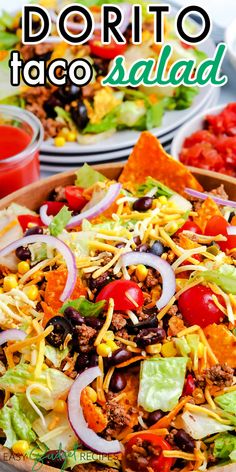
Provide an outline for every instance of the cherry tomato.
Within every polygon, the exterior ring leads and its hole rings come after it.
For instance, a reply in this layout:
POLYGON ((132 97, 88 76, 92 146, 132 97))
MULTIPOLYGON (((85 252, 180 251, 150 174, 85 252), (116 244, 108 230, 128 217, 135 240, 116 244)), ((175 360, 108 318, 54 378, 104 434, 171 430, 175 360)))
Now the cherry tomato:
POLYGON ((132 438, 126 443, 123 464, 122 464, 124 472, 127 470, 134 471, 138 471, 147 472, 152 469, 155 472, 169 472, 174 462, 172 458, 165 458, 162 453, 163 450, 171 450, 171 447, 169 443, 161 437, 149 432, 142 432, 132 438), (147 450, 148 455, 143 457, 143 463, 137 460, 135 452, 133 448, 140 445, 140 443, 142 444, 144 443, 143 447, 147 450), (153 449, 157 451, 157 455, 153 453, 153 449), (149 451, 147 447, 151 446, 149 451))
POLYGON ((194 378, 193 377, 190 373, 187 377, 183 392, 183 396, 187 396, 192 395, 192 394, 196 387, 194 378))
POLYGON ((180 41, 181 45, 184 49, 196 49, 194 45, 190 45, 190 44, 183 42, 185 41, 180 41))
POLYGON ((43 226, 43 224, 39 216, 29 215, 19 215, 18 218, 19 223, 21 226, 24 233, 27 229, 29 224, 31 223, 37 226, 43 226))
POLYGON ((86 205, 87 201, 87 200, 83 195, 84 189, 76 186, 69 186, 65 187, 65 195, 70 209, 76 211, 80 211, 86 205))
POLYGON ((223 242, 217 242, 219 245, 222 251, 230 250, 236 248, 236 236, 229 236, 227 233, 227 228, 229 224, 225 219, 223 216, 217 215, 211 218, 208 222, 205 229, 205 234, 211 236, 222 234, 222 235, 227 237, 227 241, 223 242))
POLYGON ((110 298, 114 298, 114 309, 123 311, 130 310, 136 310, 143 305, 144 301, 143 293, 138 284, 132 281, 126 280, 118 280, 110 283, 104 287, 102 289, 96 299, 96 301, 107 300, 107 302, 110 298))
MULTIPOLYGON (((181 313, 185 321, 191 326, 196 324, 203 328, 209 325, 214 323, 219 324, 223 316, 222 312, 216 305, 212 297, 213 293, 211 289, 200 284, 186 290, 179 298, 178 306, 181 313)), ((220 303, 225 307, 224 299, 220 296, 216 295, 220 303)))
POLYGON ((175 234, 177 235, 183 232, 184 231, 190 231, 197 234, 202 234, 202 232, 200 228, 197 224, 190 220, 187 220, 181 228, 179 228, 175 234))
POLYGON ((123 55, 127 48, 127 44, 118 44, 114 41, 107 45, 103 44, 102 43, 100 39, 101 38, 95 38, 89 41, 89 45, 91 50, 91 53, 96 56, 105 59, 114 59, 116 56, 123 55))
POLYGON ((62 207, 66 205, 66 203, 64 202, 51 201, 47 201, 43 203, 47 205, 47 214, 50 216, 56 216, 62 208, 62 207))

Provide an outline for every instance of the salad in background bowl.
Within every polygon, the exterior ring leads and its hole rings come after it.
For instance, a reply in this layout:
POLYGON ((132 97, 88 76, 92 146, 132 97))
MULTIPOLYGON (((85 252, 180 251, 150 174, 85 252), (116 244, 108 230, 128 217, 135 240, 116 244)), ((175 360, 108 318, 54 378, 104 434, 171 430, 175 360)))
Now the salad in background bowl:
MULTIPOLYGON (((130 21, 132 2, 118 2, 124 12, 123 33, 127 40, 127 45, 119 45, 113 44, 105 46, 100 43, 100 33, 99 28, 95 33, 94 37, 86 44, 79 46, 72 46, 65 43, 42 43, 33 47, 21 44, 21 17, 20 12, 13 16, 3 12, 0 21, 0 45, 2 50, 0 66, 3 79, 0 97, 0 103, 22 106, 37 115, 43 124, 45 132, 45 139, 53 138, 55 146, 61 147, 67 142, 78 142, 83 145, 94 143, 105 139, 119 130, 136 130, 141 131, 160 127, 165 111, 172 110, 182 110, 191 107, 195 97, 198 93, 198 88, 181 86, 177 88, 143 87, 136 89, 116 89, 101 86, 101 81, 107 74, 111 65, 111 61, 118 55, 124 55, 128 64, 138 59, 151 57, 157 60, 160 50, 160 45, 155 44, 153 38, 153 16, 146 13, 146 2, 142 1, 144 15, 143 26, 143 41, 141 45, 133 45, 131 40, 130 21), (45 87, 37 87, 31 88, 23 85, 18 89, 9 88, 9 82, 7 62, 8 54, 12 48, 18 48, 24 60, 35 59, 43 59, 47 61, 62 57, 70 61, 76 58, 86 58, 93 64, 94 74, 92 82, 81 89, 69 83, 63 87, 56 87, 49 84, 45 87)), ((172 61, 182 58, 194 59, 199 61, 206 57, 205 53, 198 49, 185 44, 179 39, 174 30, 174 18, 167 17, 165 23, 165 41, 172 45, 174 49, 172 61)), ((100 9, 103 2, 99 0, 84 2, 92 11, 98 24, 100 20, 100 9)), ((76 31, 80 26, 81 18, 75 15, 70 18, 70 27, 76 31)), ((54 6, 51 14, 54 22, 59 9, 54 6)), ((36 19, 33 27, 35 32, 40 27, 40 23, 36 19)), ((190 31, 196 27, 190 21, 189 25, 190 31)))

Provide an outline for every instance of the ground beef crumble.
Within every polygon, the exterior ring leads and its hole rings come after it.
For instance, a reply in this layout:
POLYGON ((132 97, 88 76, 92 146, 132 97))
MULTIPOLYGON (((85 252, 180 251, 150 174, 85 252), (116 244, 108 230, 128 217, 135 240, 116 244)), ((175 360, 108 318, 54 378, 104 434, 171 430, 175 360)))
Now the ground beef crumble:
POLYGON ((112 327, 115 331, 119 331, 123 329, 127 324, 127 322, 123 315, 120 313, 114 313, 112 319, 112 327))
POLYGON ((232 368, 225 364, 221 365, 220 364, 213 366, 205 371, 203 376, 198 375, 196 378, 197 378, 197 382, 200 387, 204 388, 206 384, 212 384, 217 386, 221 388, 231 386, 233 383, 234 371, 232 368))
POLYGON ((103 466, 96 463, 87 463, 89 464, 84 464, 78 465, 73 468, 73 472, 117 472, 117 469, 112 468, 103 466))
POLYGON ((97 336, 97 331, 94 329, 84 324, 80 325, 82 326, 76 326, 75 330, 76 332, 76 336, 78 340, 78 345, 80 349, 81 352, 85 353, 90 352, 93 348, 93 344, 96 334, 97 336))

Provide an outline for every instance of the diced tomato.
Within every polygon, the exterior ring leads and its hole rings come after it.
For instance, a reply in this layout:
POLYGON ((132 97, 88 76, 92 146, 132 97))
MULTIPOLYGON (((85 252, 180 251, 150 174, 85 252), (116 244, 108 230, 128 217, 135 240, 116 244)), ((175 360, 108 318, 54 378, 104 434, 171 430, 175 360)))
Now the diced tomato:
POLYGON ((87 200, 83 195, 84 189, 76 186, 69 186, 65 187, 65 195, 70 209, 74 211, 80 211, 86 205, 87 201, 87 200))
POLYGON ((90 50, 91 48, 91 53, 96 56, 105 59, 113 59, 119 55, 123 55, 127 48, 127 44, 118 44, 114 41, 107 45, 102 44, 102 43, 99 37, 90 40, 89 42, 90 50))
POLYGON ((27 229, 30 223, 31 223, 36 226, 43 226, 43 224, 39 216, 29 215, 19 215, 18 218, 19 223, 21 226, 24 233, 27 229))
POLYGON ((43 203, 47 205, 47 214, 50 216, 56 216, 62 208, 62 207, 66 205, 66 203, 64 202, 51 201, 47 201, 43 203))

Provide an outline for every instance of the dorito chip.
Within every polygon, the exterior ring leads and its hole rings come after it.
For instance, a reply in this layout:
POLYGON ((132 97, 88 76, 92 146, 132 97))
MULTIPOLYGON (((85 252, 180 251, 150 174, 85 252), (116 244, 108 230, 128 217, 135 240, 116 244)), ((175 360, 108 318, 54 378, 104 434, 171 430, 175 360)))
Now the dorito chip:
POLYGON ((209 197, 202 204, 200 208, 197 213, 199 214, 195 216, 194 215, 193 219, 196 224, 200 227, 203 232, 204 233, 207 223, 213 216, 222 216, 222 215, 217 204, 209 197))
POLYGON ((150 176, 154 178, 180 194, 184 195, 184 189, 187 187, 197 190, 202 191, 201 185, 184 165, 167 154, 160 143, 155 136, 148 132, 143 132, 133 150, 124 168, 119 180, 124 184, 127 189, 133 191, 137 184, 143 183, 146 177, 150 176))

